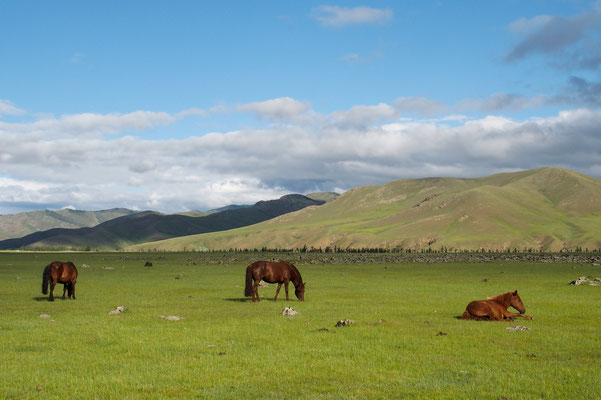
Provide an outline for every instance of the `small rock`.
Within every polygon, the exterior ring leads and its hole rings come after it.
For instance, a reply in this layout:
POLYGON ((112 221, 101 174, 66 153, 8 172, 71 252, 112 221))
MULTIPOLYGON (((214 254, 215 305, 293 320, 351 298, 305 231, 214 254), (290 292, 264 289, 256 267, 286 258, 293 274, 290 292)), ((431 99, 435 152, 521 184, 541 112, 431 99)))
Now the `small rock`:
POLYGON ((45 319, 47 319, 51 318, 51 315, 47 314, 42 314, 38 317, 45 319))
POLYGON ((103 268, 103 269, 107 270, 111 270, 115 269, 112 267, 106 266, 104 267, 103 268))
POLYGON ((81 265, 81 268, 86 269, 92 269, 92 267, 84 263, 84 264, 81 265))
POLYGON ((148 261, 144 264, 144 266, 149 267, 153 266, 152 262, 148 261))
POLYGON ((120 314, 126 310, 127 308, 124 306, 119 306, 114 310, 111 311, 107 314, 112 315, 116 315, 120 314))
POLYGON ((299 313, 291 308, 291 307, 287 307, 283 309, 282 314, 283 315, 295 315, 299 313))
POLYGON ((351 325, 355 323, 355 321, 348 319, 344 319, 339 321, 338 321, 335 326, 336 327, 343 327, 351 325))
POLYGON ((182 317, 174 316, 164 316, 162 315, 158 317, 164 319, 171 321, 178 321, 183 319, 182 317))
POLYGON ((482 282, 488 282, 488 278, 484 278, 483 277, 482 282))
POLYGON ((506 330, 519 331, 527 331, 531 330, 531 329, 525 326, 515 326, 511 327, 505 327, 506 330))
POLYGON ((448 334, 445 332, 440 331, 435 335, 438 336, 444 336, 448 334))

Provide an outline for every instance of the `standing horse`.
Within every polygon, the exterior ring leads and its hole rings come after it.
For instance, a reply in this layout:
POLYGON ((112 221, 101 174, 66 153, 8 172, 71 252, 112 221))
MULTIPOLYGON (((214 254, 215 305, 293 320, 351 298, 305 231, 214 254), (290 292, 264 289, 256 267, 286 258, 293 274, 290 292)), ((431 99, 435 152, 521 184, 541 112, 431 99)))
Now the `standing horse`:
POLYGON ((60 283, 64 284, 62 298, 65 299, 65 293, 68 289, 68 297, 75 299, 75 286, 78 276, 78 272, 75 266, 72 262, 68 262, 54 261, 45 267, 43 274, 42 287, 42 294, 48 294, 48 285, 50 282, 50 290, 49 301, 54 301, 53 292, 56 284, 60 283))
POLYGON ((299 301, 304 301, 305 284, 297 268, 289 262, 283 261, 276 262, 264 261, 257 261, 247 266, 246 273, 246 284, 244 294, 246 297, 252 296, 252 301, 260 301, 258 293, 258 286, 261 279, 269 283, 278 283, 274 301, 276 301, 282 284, 285 284, 286 300, 289 300, 288 289, 289 282, 293 283, 295 287, 295 294, 299 301))
POLYGON ((478 300, 470 302, 467 307, 461 318, 467 320, 479 320, 502 321, 511 321, 515 317, 521 317, 530 320, 533 318, 525 314, 525 309, 517 290, 488 298, 487 300, 478 300), (506 311, 511 306, 520 312, 519 314, 506 311))

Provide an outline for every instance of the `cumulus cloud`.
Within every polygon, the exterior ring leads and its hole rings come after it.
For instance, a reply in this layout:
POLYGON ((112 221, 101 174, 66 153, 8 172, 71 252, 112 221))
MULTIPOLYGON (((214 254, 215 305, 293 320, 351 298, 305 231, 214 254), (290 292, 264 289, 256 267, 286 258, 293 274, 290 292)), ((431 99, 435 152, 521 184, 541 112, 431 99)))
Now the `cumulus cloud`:
POLYGON ((389 8, 383 9, 374 8, 366 6, 353 8, 327 5, 322 5, 313 9, 313 16, 324 26, 335 27, 337 28, 350 25, 372 24, 375 23, 379 24, 386 23, 392 20, 394 14, 393 10, 389 8))
POLYGON ((435 100, 434 100, 419 96, 417 97, 402 97, 395 100, 394 103, 395 107, 402 113, 411 113, 424 116, 428 116, 440 114, 448 111, 449 107, 445 103, 435 100))
POLYGON ((283 97, 259 102, 254 102, 246 104, 240 105, 236 108, 241 111, 254 113, 259 118, 268 120, 293 121, 301 117, 303 113, 307 112, 312 105, 308 102, 303 102, 287 97, 283 97))
MULTIPOLYGON (((90 129, 87 124, 74 124, 72 129, 57 138, 53 131, 39 131, 37 126, 5 123, 0 126, 0 139, 3 144, 0 155, 0 213, 13 209, 18 204, 38 204, 40 208, 51 206, 58 208, 69 205, 85 209, 124 207, 174 212, 190 209, 207 209, 233 203, 251 204, 260 200, 276 198, 288 193, 348 189, 361 185, 384 183, 394 179, 444 175, 462 177, 482 176, 497 172, 532 168, 544 165, 562 166, 593 175, 601 173, 601 137, 597 134, 601 121, 601 111, 581 109, 564 111, 552 117, 521 121, 492 116, 468 120, 456 115, 448 122, 443 118, 432 120, 400 120, 397 108, 384 103, 370 106, 357 106, 312 119, 312 124, 301 123, 277 124, 261 129, 251 129, 164 140, 117 135, 87 136, 79 133, 90 129)), ((130 122, 122 126, 140 126, 130 122)))
POLYGON ((384 103, 378 103, 380 104, 370 106, 360 105, 351 107, 349 110, 343 111, 338 111, 330 114, 330 120, 335 124, 345 126, 361 127, 370 125, 380 120, 392 119, 398 115, 398 111, 393 107, 384 103))
POLYGON ((601 107, 601 81, 592 81, 576 76, 571 76, 567 86, 563 88, 562 93, 552 99, 553 102, 558 103, 562 103, 577 104, 590 107, 599 108, 601 107))
POLYGON ((547 99, 543 96, 526 97, 517 94, 503 93, 496 93, 485 99, 469 99, 461 101, 456 108, 459 110, 489 112, 510 111, 520 111, 529 108, 537 107, 545 103, 547 99))
POLYGON ((13 103, 7 100, 4 100, 0 99, 0 116, 5 115, 20 115, 25 114, 25 111, 16 107, 13 103))
POLYGON ((599 15, 590 13, 567 18, 551 16, 538 16, 531 19, 522 19, 515 21, 510 25, 510 29, 515 32, 526 33, 525 37, 516 45, 510 50, 506 57, 507 61, 515 61, 534 53, 541 53, 545 54, 552 53, 571 45, 581 40, 588 29, 599 27, 599 15))
POLYGON ((554 57, 553 64, 564 67, 586 69, 595 69, 601 65, 601 54, 599 50, 601 43, 598 38, 598 32, 601 25, 601 17, 596 11, 570 17, 562 17, 546 15, 536 16, 530 19, 522 18, 512 22, 509 26, 509 30, 521 36, 521 40, 506 54, 505 59, 509 62, 514 62, 535 54, 554 57))

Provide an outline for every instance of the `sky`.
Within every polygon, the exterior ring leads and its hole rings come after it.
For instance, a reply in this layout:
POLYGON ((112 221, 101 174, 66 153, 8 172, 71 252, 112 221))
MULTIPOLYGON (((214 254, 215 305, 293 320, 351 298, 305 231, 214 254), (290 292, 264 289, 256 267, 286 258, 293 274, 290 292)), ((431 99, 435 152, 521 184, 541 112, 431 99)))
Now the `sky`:
POLYGON ((170 213, 191 210, 206 210, 232 204, 250 204, 288 194, 324 191, 343 192, 357 186, 385 183, 397 179, 439 176, 468 178, 547 166, 564 167, 601 179, 601 1, 536 0, 444 1, 135 1, 57 1, 3 0, 0 9, 0 215, 34 210, 70 208, 93 210, 121 207, 170 213))

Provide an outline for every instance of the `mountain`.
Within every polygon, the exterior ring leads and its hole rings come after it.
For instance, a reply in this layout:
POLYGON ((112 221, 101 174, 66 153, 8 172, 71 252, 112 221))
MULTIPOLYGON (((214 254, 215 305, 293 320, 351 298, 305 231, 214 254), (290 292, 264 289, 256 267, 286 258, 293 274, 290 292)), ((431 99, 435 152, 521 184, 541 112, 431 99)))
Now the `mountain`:
POLYGON ((92 227, 109 220, 123 216, 136 213, 136 211, 122 208, 114 208, 114 209, 95 211, 84 211, 80 210, 64 209, 56 211, 45 210, 20 213, 11 215, 0 215, 0 240, 12 238, 18 238, 35 232, 48 230, 54 228, 75 228, 92 227))
POLYGON ((252 226, 228 231, 185 237, 132 247, 132 249, 160 249, 179 250, 184 249, 273 248, 289 248, 316 247, 412 249, 486 250, 527 249, 553 251, 581 248, 601 249, 601 180, 564 169, 546 167, 532 170, 500 174, 474 179, 444 178, 406 179, 393 181, 387 184, 359 187, 348 191, 320 207, 311 207, 252 226))
POLYGON ((207 211, 194 211, 194 210, 175 214, 177 215, 182 215, 194 217, 201 217, 206 216, 220 212, 229 210, 233 210, 243 208, 248 208, 253 206, 251 205, 230 205, 222 207, 216 209, 212 209, 207 211))
POLYGON ((277 200, 261 201, 251 207, 227 210, 202 217, 193 217, 182 215, 165 215, 151 211, 147 211, 125 216, 108 221, 91 228, 69 229, 53 229, 46 231, 34 233, 18 239, 12 239, 0 241, 0 249, 39 248, 49 247, 84 248, 89 247, 94 249, 111 250, 135 244, 159 240, 181 236, 236 228, 257 223, 294 211, 310 206, 322 205, 322 201, 313 200, 301 195, 286 195, 277 200))
POLYGON ((327 202, 333 200, 339 196, 339 194, 334 192, 316 192, 312 193, 306 194, 306 196, 312 199, 327 202))

